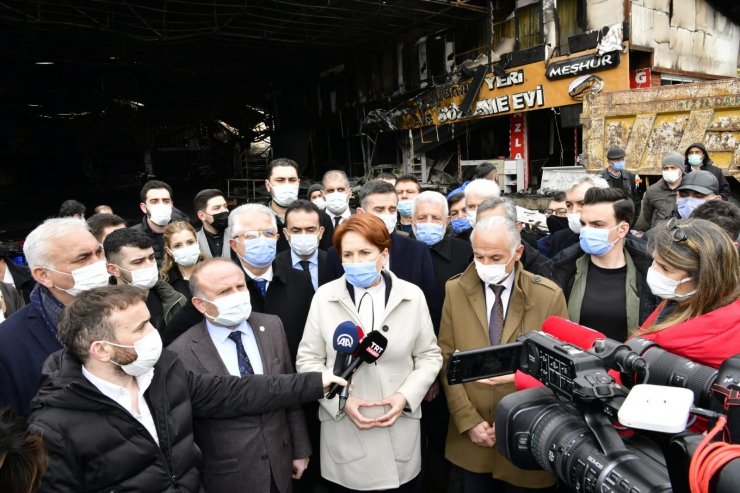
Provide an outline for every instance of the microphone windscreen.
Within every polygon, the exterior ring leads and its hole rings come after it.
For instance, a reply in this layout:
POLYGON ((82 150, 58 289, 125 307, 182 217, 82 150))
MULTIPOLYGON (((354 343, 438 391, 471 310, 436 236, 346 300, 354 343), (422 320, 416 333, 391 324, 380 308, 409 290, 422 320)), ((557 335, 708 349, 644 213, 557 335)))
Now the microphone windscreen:
POLYGON ((335 351, 344 354, 351 354, 357 349, 360 338, 358 332, 358 327, 352 321, 346 321, 339 324, 335 330, 333 340, 333 346, 335 351))
POLYGON ((546 319, 542 326, 542 331, 559 339, 562 341, 567 342, 586 350, 590 349, 596 339, 606 339, 604 334, 595 330, 570 321, 560 317, 552 316, 546 319))
POLYGON ((361 360, 366 363, 373 363, 382 355, 387 345, 387 340, 379 331, 372 331, 361 341, 358 350, 358 355, 361 360))

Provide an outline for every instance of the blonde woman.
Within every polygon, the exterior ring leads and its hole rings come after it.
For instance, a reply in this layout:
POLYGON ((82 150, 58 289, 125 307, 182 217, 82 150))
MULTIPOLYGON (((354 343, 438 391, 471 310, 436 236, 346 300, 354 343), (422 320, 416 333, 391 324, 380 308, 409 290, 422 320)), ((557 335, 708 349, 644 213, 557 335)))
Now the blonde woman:
POLYGON ((189 223, 182 221, 176 221, 167 225, 164 231, 164 258, 160 274, 160 278, 168 283, 175 289, 189 300, 192 296, 189 286, 189 280, 196 264, 204 259, 196 238, 196 231, 189 223))

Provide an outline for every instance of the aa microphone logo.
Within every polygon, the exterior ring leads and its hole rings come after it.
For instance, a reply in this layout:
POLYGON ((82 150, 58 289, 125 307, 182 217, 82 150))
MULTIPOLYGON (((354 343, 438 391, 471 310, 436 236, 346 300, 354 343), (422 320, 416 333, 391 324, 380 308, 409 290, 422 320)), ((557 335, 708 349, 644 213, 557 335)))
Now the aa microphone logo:
POLYGON ((354 340, 350 335, 346 334, 343 334, 338 337, 337 341, 337 346, 347 348, 351 348, 354 344, 354 340))

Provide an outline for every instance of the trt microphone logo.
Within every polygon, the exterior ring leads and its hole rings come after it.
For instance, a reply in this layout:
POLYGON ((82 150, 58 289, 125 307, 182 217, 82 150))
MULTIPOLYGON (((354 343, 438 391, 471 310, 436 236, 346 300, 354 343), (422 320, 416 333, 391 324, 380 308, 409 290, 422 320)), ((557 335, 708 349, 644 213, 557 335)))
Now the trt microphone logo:
POLYGON ((351 348, 354 344, 354 340, 350 335, 346 334, 343 334, 338 337, 337 341, 336 341, 338 346, 346 348, 351 348))
POLYGON ((374 358, 379 358, 382 353, 384 350, 384 348, 376 343, 372 342, 370 346, 367 348, 367 352, 371 354, 374 358))

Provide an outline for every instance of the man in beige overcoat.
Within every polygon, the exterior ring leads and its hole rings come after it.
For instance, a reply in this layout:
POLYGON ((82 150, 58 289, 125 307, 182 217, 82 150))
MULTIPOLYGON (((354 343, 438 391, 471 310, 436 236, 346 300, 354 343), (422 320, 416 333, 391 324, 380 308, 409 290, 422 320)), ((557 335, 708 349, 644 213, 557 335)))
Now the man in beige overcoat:
MULTIPOLYGON (((463 273, 447 281, 439 338, 444 364, 441 375, 446 375, 446 367, 452 353, 457 350, 463 351, 513 342, 527 332, 540 329, 545 319, 551 316, 567 317, 567 307, 561 289, 553 282, 525 271, 519 261, 523 251, 519 232, 515 223, 505 217, 488 217, 477 224, 470 238, 475 260, 463 273)), ((446 445, 446 458, 462 470, 462 493, 495 492, 499 493, 546 488, 554 484, 555 478, 543 472, 522 470, 509 463, 495 448, 496 439, 493 418, 498 400, 515 391, 512 375, 456 385, 447 385, 446 378, 442 378, 451 416, 446 445)))

